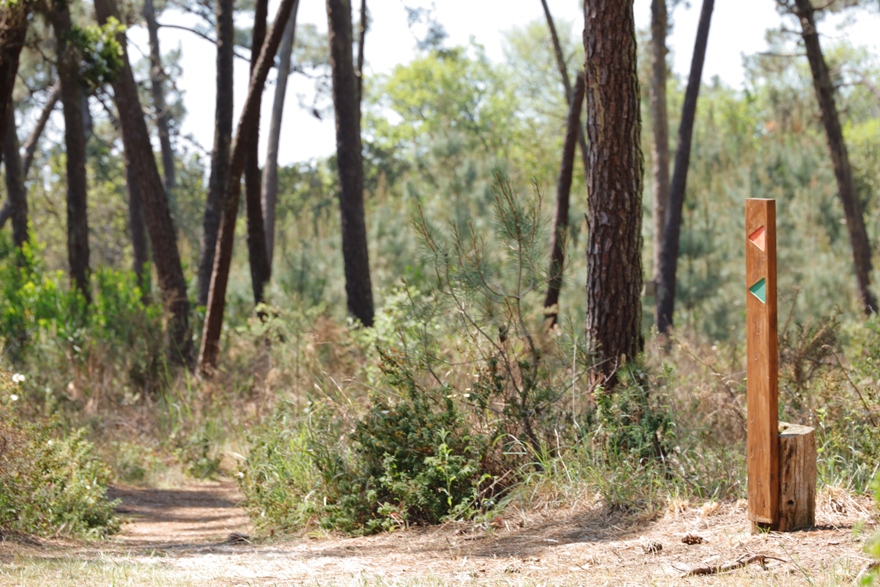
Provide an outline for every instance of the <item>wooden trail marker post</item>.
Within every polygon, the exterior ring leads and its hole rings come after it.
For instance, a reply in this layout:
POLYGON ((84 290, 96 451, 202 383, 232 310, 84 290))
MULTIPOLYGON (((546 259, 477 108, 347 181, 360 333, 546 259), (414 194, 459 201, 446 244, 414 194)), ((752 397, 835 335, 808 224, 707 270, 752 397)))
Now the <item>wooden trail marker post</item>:
POLYGON ((745 213, 746 234, 747 340, 747 404, 748 408, 747 453, 749 517, 753 530, 764 529, 787 531, 814 525, 816 471, 816 448, 813 428, 778 423, 778 361, 776 255, 776 214, 775 201, 766 199, 747 199, 745 213))

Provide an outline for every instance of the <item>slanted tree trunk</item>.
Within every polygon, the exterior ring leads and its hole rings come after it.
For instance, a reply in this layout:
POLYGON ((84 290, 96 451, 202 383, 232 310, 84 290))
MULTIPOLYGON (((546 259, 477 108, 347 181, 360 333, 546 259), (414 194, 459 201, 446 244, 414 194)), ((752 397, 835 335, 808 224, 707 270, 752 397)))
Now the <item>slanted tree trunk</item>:
POLYGON ((159 27, 156 16, 153 0, 144 0, 143 15, 147 24, 150 52, 149 56, 150 64, 150 88, 160 145, 165 189, 171 195, 176 181, 174 152, 171 144, 170 129, 171 115, 165 100, 165 82, 166 76, 162 62, 158 32, 159 27))
MULTIPOLYGON (((29 2, 4 2, 0 7, 0 137, 5 137, 8 120, 7 112, 12 106, 12 94, 19 65, 19 57, 25 41, 28 23, 29 2)), ((0 159, 2 159, 3 147, 0 143, 0 159)))
POLYGON ((872 270, 871 250, 864 222, 862 206, 855 189, 846 145, 843 138, 839 117, 834 97, 834 89, 822 51, 815 23, 814 10, 810 0, 795 0, 795 15, 800 19, 802 35, 811 69, 815 91, 826 133, 827 142, 838 186, 839 196, 843 206, 852 249, 858 292, 864 312, 869 316, 877 311, 878 307, 876 298, 870 290, 870 274, 872 270))
POLYGON ((207 304, 214 263, 214 257, 224 200, 229 180, 229 165, 233 120, 233 88, 234 30, 233 16, 234 4, 233 0, 217 0, 216 8, 217 32, 215 130, 209 184, 203 223, 203 232, 200 250, 198 274, 198 303, 201 307, 207 304))
POLYGON ((14 110, 10 107, 7 111, 8 122, 5 135, 4 146, 5 181, 11 209, 13 241, 15 247, 20 248, 28 241, 28 210, 27 197, 22 169, 14 110))
POLYGON ((353 46, 351 8, 349 0, 327 0, 328 24, 334 107, 336 122, 337 163, 340 189, 341 228, 348 311, 365 326, 372 326, 374 314, 364 209, 362 153, 360 129, 360 112, 356 73, 354 69, 352 50, 353 46))
MULTIPOLYGON (((128 179, 137 185, 137 191, 142 197, 143 206, 164 306, 170 314, 169 331, 170 342, 169 351, 170 359, 176 363, 191 364, 193 351, 189 318, 190 307, 176 237, 176 233, 168 203, 168 198, 153 152, 149 133, 130 64, 124 35, 119 35, 119 41, 123 49, 122 66, 113 84, 114 97, 119 116, 119 122, 125 155, 130 167, 128 179)), ((110 17, 119 18, 113 0, 95 0, 95 9, 100 23, 106 23, 110 17)))
POLYGON ((132 242, 133 261, 132 266, 142 293, 141 298, 144 303, 148 303, 150 299, 150 275, 147 269, 149 261, 149 246, 144 219, 143 201, 144 196, 133 166, 125 156, 126 184, 126 190, 129 218, 129 229, 132 242))
POLYGON ((368 21, 367 0, 361 0, 360 9, 360 16, 358 32, 357 59, 356 64, 357 86, 357 92, 359 108, 358 113, 360 117, 361 112, 360 108, 362 103, 363 95, 363 79, 365 56, 365 39, 368 27, 368 21))
POLYGON ((551 329, 557 322, 559 297, 563 281, 563 272, 568 231, 570 194, 573 174, 575 153, 579 135, 581 131, 580 116, 584 99, 584 74, 580 73, 577 77, 571 100, 557 186, 556 208, 552 241, 548 289, 544 304, 545 312, 551 329))
POLYGON ((68 258, 72 280, 87 301, 91 300, 89 281, 89 232, 87 210, 86 142, 79 71, 81 59, 77 48, 70 43, 72 32, 71 17, 66 0, 56 0, 50 8, 50 17, 55 34, 57 51, 57 64, 65 126, 67 193, 67 236, 68 258))
POLYGON ((625 358, 634 359, 645 345, 641 330, 641 303, 642 275, 641 252, 641 198, 643 183, 643 160, 640 144, 641 123, 635 28, 632 1, 587 0, 585 4, 586 118, 589 150, 589 207, 588 220, 586 333, 589 344, 595 348, 599 359, 594 378, 610 390, 616 383, 616 373, 625 358))
POLYGON ((33 129, 22 147, 24 151, 24 155, 22 158, 22 175, 25 180, 27 179, 32 162, 34 158, 39 140, 53 111, 60 98, 60 83, 56 83, 52 87, 51 91, 36 123, 33 129))
POLYGON ((709 31, 714 4, 714 0, 703 0, 695 45, 679 130, 679 136, 662 244, 659 281, 657 285, 655 318, 657 327, 660 333, 667 335, 673 324, 674 305, 676 290, 676 276, 683 208, 690 157, 693 130, 709 31))
POLYGON ((266 161, 263 169, 262 196, 262 204, 266 242, 266 248, 269 270, 271 275, 274 252, 276 210, 278 187, 278 157, 280 141, 281 126, 292 52, 295 43, 296 29, 296 22, 299 0, 295 0, 289 20, 286 26, 279 50, 279 61, 270 126, 266 161))
MULTIPOLYGON (((257 108, 254 124, 244 130, 251 135, 244 139, 248 152, 245 167, 245 193, 247 224, 247 241, 254 302, 256 306, 265 301, 264 290, 271 277, 266 245, 266 241, 261 200, 262 195, 261 176, 258 157, 260 116, 260 108, 257 108)), ((251 55, 251 74, 253 74, 266 34, 266 23, 268 15, 268 0, 257 0, 255 6, 255 19, 253 29, 251 55)), ((279 26, 285 27, 286 21, 279 26)))
MULTIPOLYGON (((553 44, 554 52, 555 57, 565 91, 566 103, 570 106, 572 103, 573 93, 567 67, 555 25, 546 0, 541 0, 553 44)), ((583 129, 580 125, 578 129, 577 141, 580 146, 583 165, 586 173, 588 173, 588 150, 583 129)))
POLYGON ((261 104, 262 92, 295 0, 282 0, 274 22, 264 42, 251 78, 247 97, 238 124, 229 167, 228 191, 225 200, 215 256, 215 260, 198 364, 200 372, 207 375, 211 373, 216 365, 225 307, 225 299, 234 241, 234 231, 241 193, 241 179, 250 150, 246 140, 251 136, 248 131, 256 122, 261 104))
POLYGON ((666 41, 668 21, 666 0, 652 0, 651 43, 652 60, 650 101, 652 128, 652 175, 653 181, 652 204, 654 233, 653 238, 653 280, 656 293, 656 285, 659 280, 662 244, 670 188, 669 165, 670 159, 667 100, 666 95, 667 69, 666 59, 667 51, 666 41))

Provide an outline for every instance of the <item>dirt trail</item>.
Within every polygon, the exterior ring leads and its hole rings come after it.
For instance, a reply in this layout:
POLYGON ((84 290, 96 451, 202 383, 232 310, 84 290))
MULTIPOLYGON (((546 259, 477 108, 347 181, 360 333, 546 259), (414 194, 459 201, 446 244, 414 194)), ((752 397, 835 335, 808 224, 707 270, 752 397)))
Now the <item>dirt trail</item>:
POLYGON ((850 585, 871 561, 863 552, 864 543, 874 530, 871 500, 840 494, 821 497, 816 530, 786 534, 750 535, 744 502, 695 506, 683 503, 651 518, 610 511, 600 505, 564 510, 510 512, 486 529, 463 524, 409 530, 363 538, 327 537, 248 541, 227 540, 231 534, 253 534, 248 518, 237 505, 240 499, 232 482, 188 485, 174 490, 115 488, 110 496, 123 500, 119 511, 130 518, 120 534, 108 541, 84 544, 48 541, 40 546, 0 542, 0 585, 222 585, 405 586, 440 585, 508 586, 647 585, 850 585), (717 567, 755 554, 768 557, 763 568, 758 562, 728 574, 683 578, 684 572, 699 567, 717 567))

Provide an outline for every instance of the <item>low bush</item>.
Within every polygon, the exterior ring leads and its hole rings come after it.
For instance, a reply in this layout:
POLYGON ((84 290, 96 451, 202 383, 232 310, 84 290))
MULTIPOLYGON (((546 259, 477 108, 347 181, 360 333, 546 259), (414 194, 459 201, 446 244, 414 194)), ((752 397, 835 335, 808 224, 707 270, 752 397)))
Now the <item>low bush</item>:
POLYGON ((33 423, 23 421, 16 413, 14 405, 20 400, 15 392, 18 381, 5 373, 0 380, 0 533, 11 532, 40 535, 68 534, 77 536, 98 537, 118 531, 119 521, 114 512, 115 503, 106 498, 107 483, 110 479, 110 470, 95 457, 93 445, 84 439, 85 432, 81 429, 67 435, 59 434, 58 426, 53 421, 33 423))

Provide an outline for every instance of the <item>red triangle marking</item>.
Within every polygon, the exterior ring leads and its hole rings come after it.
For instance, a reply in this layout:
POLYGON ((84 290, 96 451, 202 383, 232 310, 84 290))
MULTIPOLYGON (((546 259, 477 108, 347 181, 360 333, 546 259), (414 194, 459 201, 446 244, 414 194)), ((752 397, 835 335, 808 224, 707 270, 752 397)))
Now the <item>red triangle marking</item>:
POLYGON ((766 244, 766 234, 765 227, 761 226, 750 235, 749 235, 748 239, 754 244, 761 250, 764 251, 766 244))

